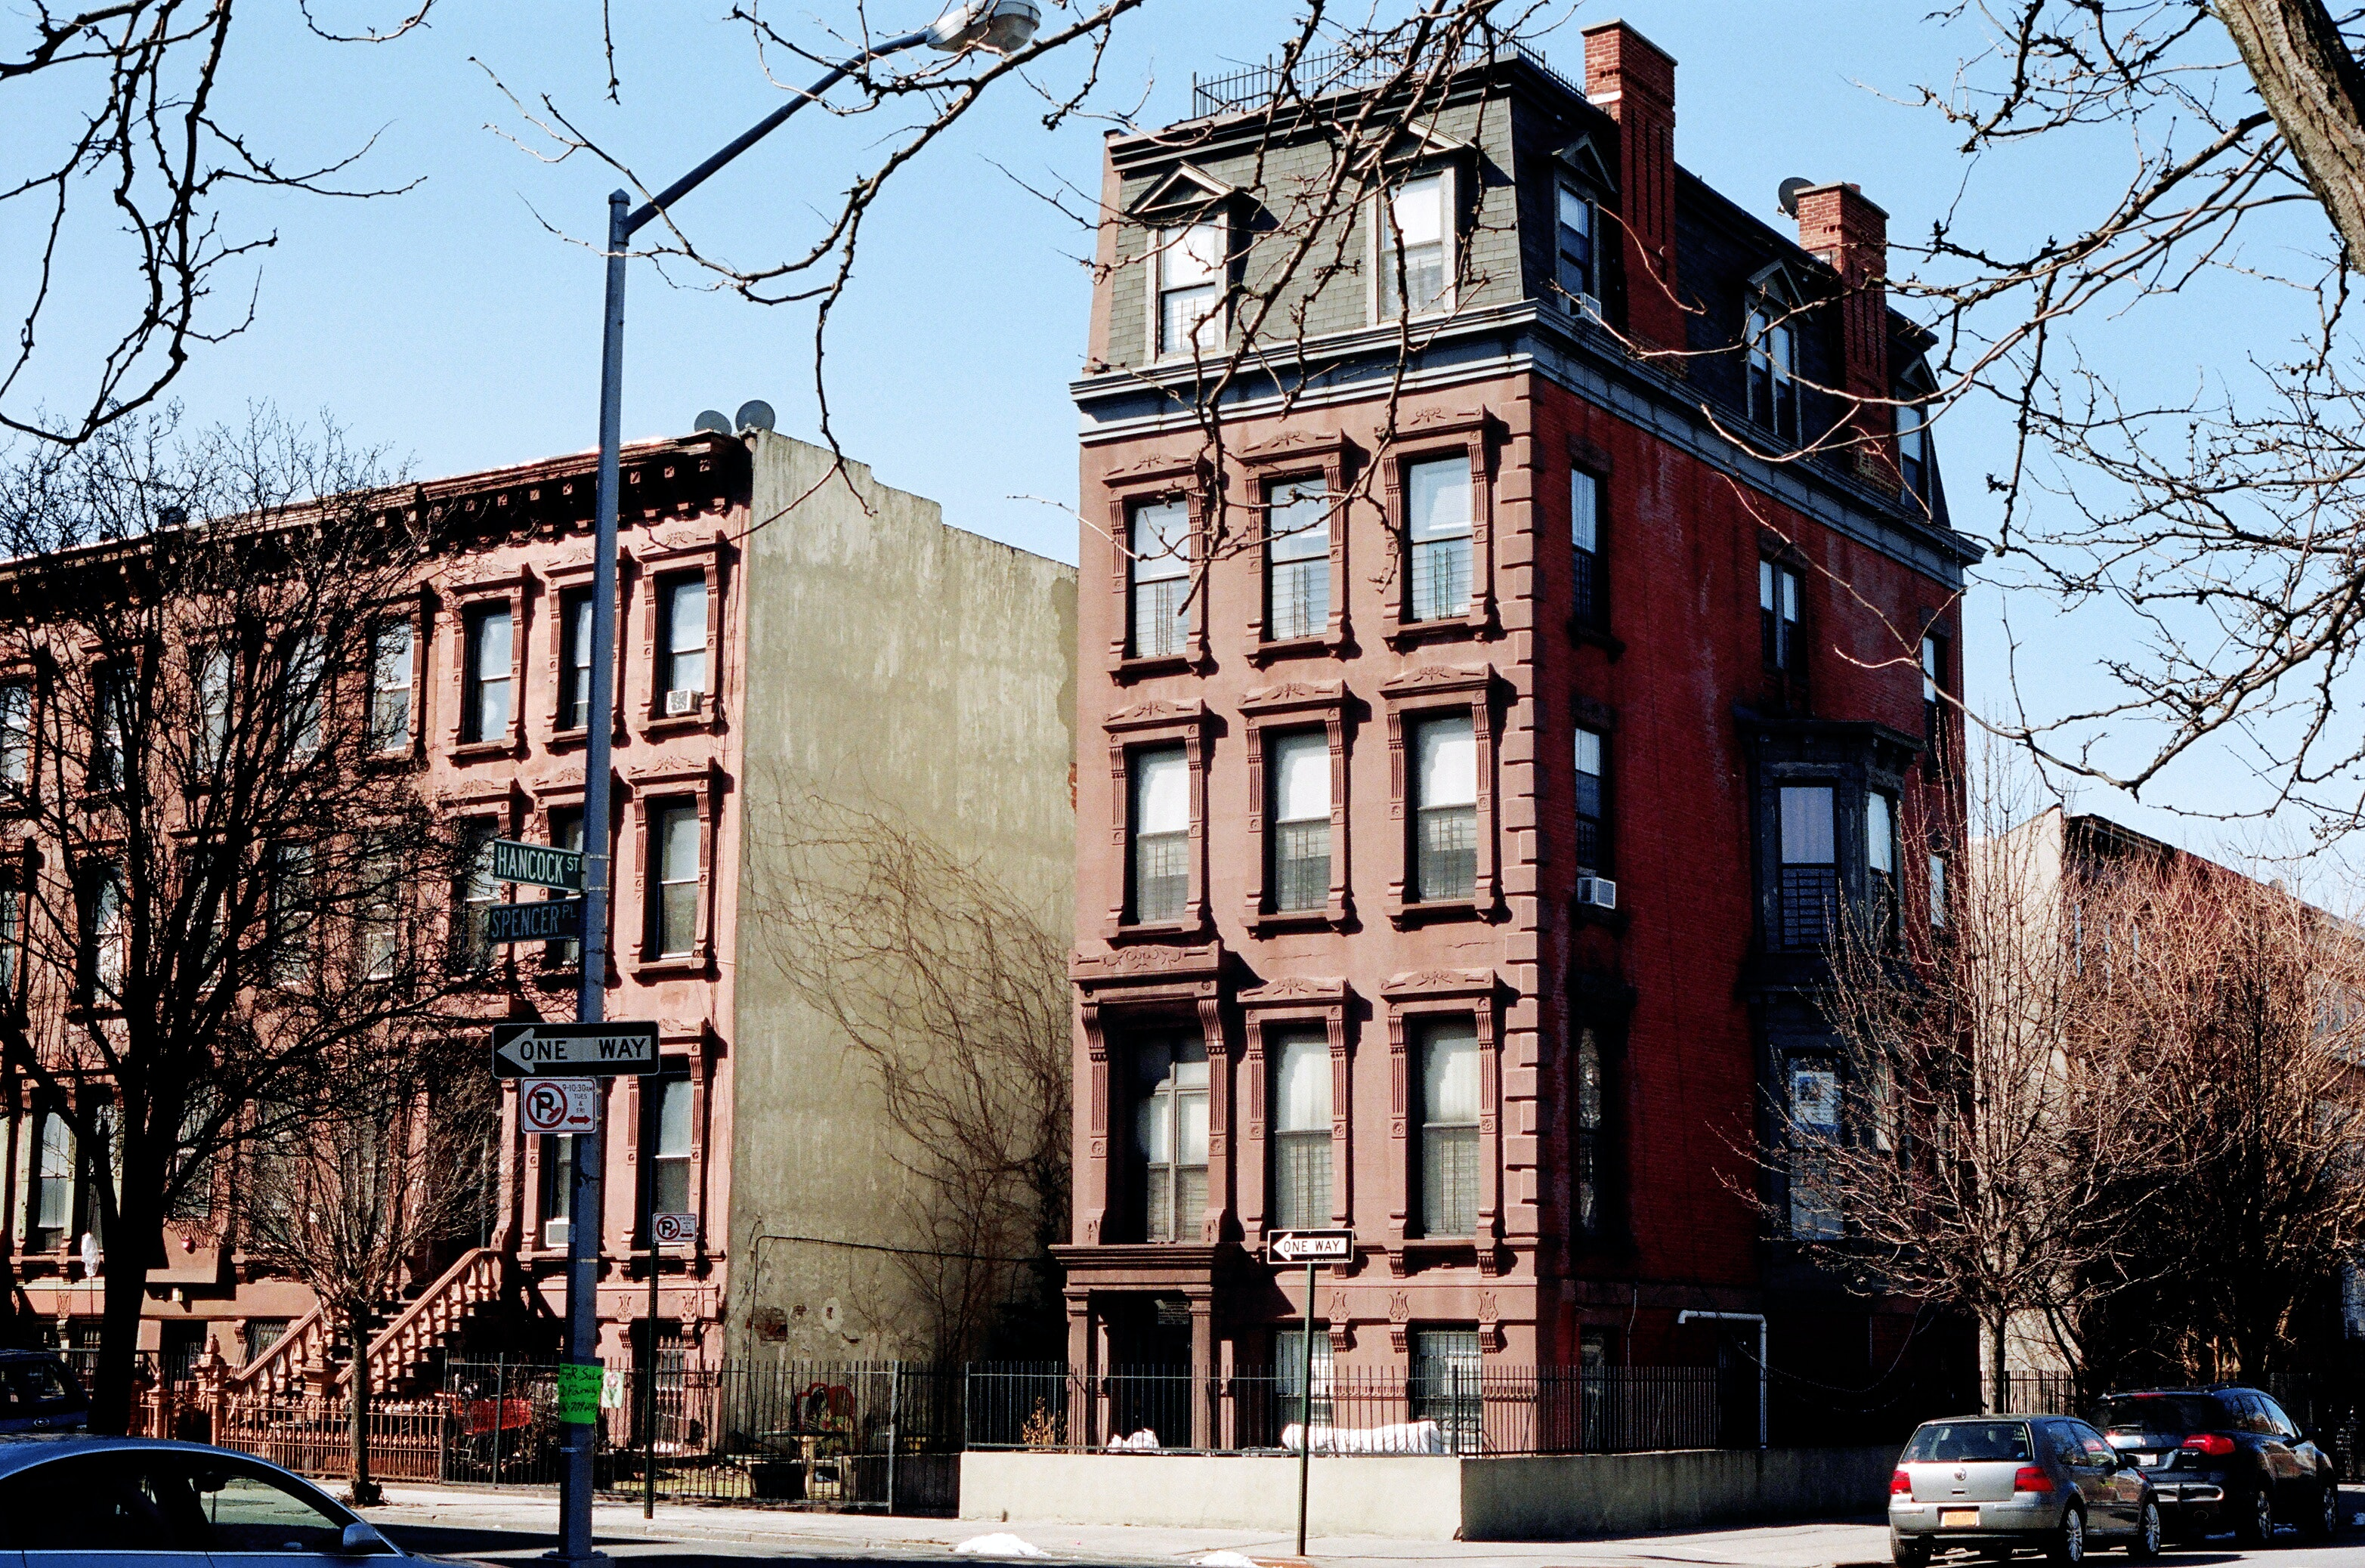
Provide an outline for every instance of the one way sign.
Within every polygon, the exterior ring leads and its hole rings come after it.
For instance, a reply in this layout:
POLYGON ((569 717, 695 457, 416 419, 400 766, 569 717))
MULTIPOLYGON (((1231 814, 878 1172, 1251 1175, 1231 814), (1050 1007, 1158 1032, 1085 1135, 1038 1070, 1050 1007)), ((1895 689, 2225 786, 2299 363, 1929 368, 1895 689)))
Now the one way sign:
POLYGON ((492 1035, 492 1064, 495 1076, 509 1078, 652 1075, 659 1070, 657 1025, 653 1022, 611 1022, 582 1024, 529 1022, 496 1024, 492 1035))

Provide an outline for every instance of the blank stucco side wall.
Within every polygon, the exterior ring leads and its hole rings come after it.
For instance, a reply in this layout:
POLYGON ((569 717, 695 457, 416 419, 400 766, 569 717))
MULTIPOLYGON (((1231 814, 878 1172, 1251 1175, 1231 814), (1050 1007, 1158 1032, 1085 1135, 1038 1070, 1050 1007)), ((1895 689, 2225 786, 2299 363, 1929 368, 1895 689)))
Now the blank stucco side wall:
POLYGON ((938 503, 878 484, 860 464, 833 476, 827 451, 768 431, 754 438, 749 532, 742 545, 745 654, 738 807, 745 827, 738 899, 731 1295, 726 1342, 734 1358, 847 1360, 929 1354, 908 1282, 892 1253, 828 1243, 894 1247, 914 1242, 912 1194, 889 1153, 894 1137, 866 1069, 766 956, 758 912, 772 887, 765 847, 793 829, 800 806, 813 796, 922 830, 961 858, 973 858, 1059 933, 1071 928, 1073 817, 1069 785, 1075 697, 1075 569, 945 525, 938 503), (750 1316, 758 1305, 779 1308, 789 1338, 755 1338, 750 1316))
MULTIPOLYGON (((1309 1472, 1308 1529, 1311 1534, 1474 1540, 1557 1540, 1732 1524, 1861 1516, 1881 1510, 1896 1450, 1883 1447, 1474 1459, 1353 1457, 1316 1460, 1309 1472)), ((973 1451, 961 1455, 960 1517, 976 1520, 1286 1530, 1295 1521, 1297 1462, 1285 1458, 1147 1454, 1050 1454, 973 1451)))

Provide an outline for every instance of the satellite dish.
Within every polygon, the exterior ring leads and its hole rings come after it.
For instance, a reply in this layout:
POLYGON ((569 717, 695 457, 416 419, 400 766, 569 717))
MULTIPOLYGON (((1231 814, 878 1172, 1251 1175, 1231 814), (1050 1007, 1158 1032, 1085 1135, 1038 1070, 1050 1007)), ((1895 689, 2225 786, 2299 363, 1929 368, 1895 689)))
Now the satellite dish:
POLYGON ((1777 187, 1777 202, 1781 210, 1794 219, 1798 213, 1798 199, 1799 193, 1814 187, 1816 182, 1802 177, 1794 176, 1782 180, 1777 187))
POLYGON ((736 424, 738 431, 743 432, 749 430, 771 431, 774 427, 775 414, 771 405, 760 399, 751 399, 741 406, 736 414, 736 424))
POLYGON ((719 410, 709 409, 699 413, 693 428, 697 431, 728 435, 735 433, 731 421, 719 410))

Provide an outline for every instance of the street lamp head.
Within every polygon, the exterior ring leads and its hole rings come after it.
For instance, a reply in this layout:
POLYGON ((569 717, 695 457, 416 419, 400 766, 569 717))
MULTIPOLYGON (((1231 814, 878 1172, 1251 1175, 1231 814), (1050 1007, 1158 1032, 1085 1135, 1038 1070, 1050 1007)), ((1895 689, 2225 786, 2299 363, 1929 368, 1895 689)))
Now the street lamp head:
POLYGON ((927 30, 927 42, 940 50, 958 53, 978 47, 1005 55, 1026 46, 1040 24, 1040 9, 1034 0, 963 0, 950 7, 927 30))

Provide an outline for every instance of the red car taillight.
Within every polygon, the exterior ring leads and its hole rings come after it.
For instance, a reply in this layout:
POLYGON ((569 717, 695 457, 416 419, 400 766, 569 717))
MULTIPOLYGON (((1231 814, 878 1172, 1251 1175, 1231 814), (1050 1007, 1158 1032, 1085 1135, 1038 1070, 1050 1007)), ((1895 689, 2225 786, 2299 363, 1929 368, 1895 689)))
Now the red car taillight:
POLYGON ((2197 1433, 2187 1437, 2180 1445, 2181 1449, 2211 1456, 2225 1456, 2235 1451, 2236 1444, 2229 1437, 2214 1433, 2197 1433))
POLYGON ((2055 1488, 2053 1479, 2047 1471, 2039 1465, 2022 1466, 2015 1473, 2013 1486, 2015 1493, 2051 1493, 2055 1488))
POLYGON ((1890 1485, 1891 1495, 1910 1495, 1912 1490, 1911 1481, 1908 1471, 1902 1468, 1894 1470, 1890 1485))

